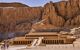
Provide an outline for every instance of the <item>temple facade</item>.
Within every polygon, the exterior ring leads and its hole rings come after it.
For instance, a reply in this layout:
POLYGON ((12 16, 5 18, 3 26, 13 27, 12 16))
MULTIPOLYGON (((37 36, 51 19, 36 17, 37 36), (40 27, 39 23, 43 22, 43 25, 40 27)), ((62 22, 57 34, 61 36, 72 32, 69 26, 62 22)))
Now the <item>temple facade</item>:
POLYGON ((74 38, 72 34, 62 34, 54 32, 32 32, 30 33, 25 35, 25 37, 17 37, 10 41, 13 41, 11 43, 14 45, 21 45, 25 44, 23 45, 31 44, 32 43, 34 39, 39 39, 39 37, 43 37, 43 38, 40 44, 72 44, 73 42, 73 40, 74 42, 76 38, 74 38))

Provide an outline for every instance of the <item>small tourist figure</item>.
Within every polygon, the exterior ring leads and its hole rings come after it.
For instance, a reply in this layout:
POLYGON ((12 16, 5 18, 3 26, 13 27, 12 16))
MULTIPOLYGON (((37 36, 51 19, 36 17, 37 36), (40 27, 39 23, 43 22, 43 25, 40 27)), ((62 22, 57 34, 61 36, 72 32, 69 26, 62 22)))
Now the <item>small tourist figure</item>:
POLYGON ((73 43, 73 47, 76 47, 74 45, 73 43))
POLYGON ((1 45, 1 50, 4 50, 3 45, 1 45))
POLYGON ((1 50, 5 50, 5 47, 3 43, 1 46, 1 50))
POLYGON ((8 41, 4 41, 4 43, 1 48, 4 50, 8 49, 7 42, 8 41))
POLYGON ((6 44, 7 50, 9 47, 9 41, 7 41, 6 44))

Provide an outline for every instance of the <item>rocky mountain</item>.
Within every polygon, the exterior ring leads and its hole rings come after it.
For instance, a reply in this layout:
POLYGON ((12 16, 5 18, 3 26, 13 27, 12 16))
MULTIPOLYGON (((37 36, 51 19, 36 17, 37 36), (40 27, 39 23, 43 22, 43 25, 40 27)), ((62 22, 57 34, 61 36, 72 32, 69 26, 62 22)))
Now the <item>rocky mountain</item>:
POLYGON ((79 27, 80 25, 80 0, 71 0, 67 1, 62 1, 53 3, 51 0, 48 4, 47 2, 43 7, 32 7, 19 3, 0 3, 0 32, 21 32, 28 33, 31 29, 32 28, 36 29, 34 30, 49 29, 53 29, 57 28, 58 29, 63 28, 67 28, 71 29, 69 28, 79 27), (42 21, 43 20, 45 21, 42 21), (40 23, 37 23, 38 22, 40 23), (36 23, 38 24, 35 24, 36 23))
POLYGON ((41 8, 35 7, 34 8, 28 7, 16 7, 18 8, 12 7, 13 8, 2 7, 4 8, 0 8, 1 10, 0 23, 0 28, 1 26, 0 30, 3 30, 1 31, 0 32, 21 32, 19 31, 24 32, 28 32, 26 31, 30 32, 28 31, 31 27, 31 23, 34 23, 34 20, 37 20, 38 21, 41 16, 41 8))
POLYGON ((29 7, 29 6, 24 4, 15 2, 9 3, 2 2, 4 3, 0 3, 0 7, 29 7))

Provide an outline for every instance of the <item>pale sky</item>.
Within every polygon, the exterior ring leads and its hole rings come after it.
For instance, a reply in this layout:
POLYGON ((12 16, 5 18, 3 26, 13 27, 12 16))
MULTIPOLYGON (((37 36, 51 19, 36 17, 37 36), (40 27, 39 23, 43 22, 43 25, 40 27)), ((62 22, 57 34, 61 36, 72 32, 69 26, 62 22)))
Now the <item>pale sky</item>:
POLYGON ((57 2, 61 0, 0 0, 0 2, 18 2, 23 3, 30 6, 42 6, 46 3, 50 1, 57 2))

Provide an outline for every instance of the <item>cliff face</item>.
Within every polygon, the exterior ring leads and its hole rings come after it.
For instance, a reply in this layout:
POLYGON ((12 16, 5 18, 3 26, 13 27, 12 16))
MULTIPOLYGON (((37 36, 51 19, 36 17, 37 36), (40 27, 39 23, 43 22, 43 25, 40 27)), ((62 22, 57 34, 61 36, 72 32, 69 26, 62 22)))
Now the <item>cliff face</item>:
POLYGON ((5 6, 0 6, 1 7, 3 8, 0 8, 0 32, 5 32, 3 31, 8 32, 25 32, 25 33, 30 31, 32 27, 35 29, 49 29, 60 28, 64 28, 62 27, 68 28, 79 27, 80 25, 80 1, 78 0, 71 0, 67 1, 62 1, 54 3, 52 2, 45 4, 44 7, 36 7, 22 6, 19 7, 18 5, 14 6, 8 4, 6 7, 4 4, 1 4, 5 6), (44 20, 43 22, 37 24, 33 24, 40 21, 44 20), (8 8, 11 6, 13 8, 8 8))
POLYGON ((30 31, 32 23, 34 23, 39 20, 40 20, 41 14, 41 9, 43 8, 33 7, 34 8, 28 7, 16 7, 18 8, 14 7, 9 8, 7 7, 2 7, 4 8, 0 8, 1 12, 0 10, 1 13, 0 18, 0 32, 7 32, 5 33, 12 32, 22 32, 26 33, 30 31))
MULTIPOLYGON (((55 25, 56 27, 60 27, 63 26, 63 25, 65 21, 61 16, 57 15, 57 13, 54 5, 51 1, 51 3, 47 3, 44 7, 43 16, 42 14, 42 19, 47 19, 48 24, 55 25), (56 20, 57 20, 57 21, 56 22, 56 20)), ((46 22, 46 24, 47 24, 47 23, 46 22)))
POLYGON ((33 28, 38 29, 41 28, 39 29, 44 29, 57 28, 64 28, 62 27, 67 28, 79 27, 80 26, 79 19, 80 21, 79 15, 80 17, 80 1, 78 0, 70 0, 68 1, 62 1, 54 3, 53 2, 47 3, 46 6, 45 4, 43 8, 44 8, 42 16, 43 21, 45 19, 46 19, 43 23, 43 25, 37 24, 39 25, 35 25, 35 28, 33 25, 33 28), (37 26, 37 27, 36 28, 36 26, 37 26), (44 26, 44 27, 43 28, 43 26, 44 26), (40 28, 38 28, 38 27, 39 27, 40 28))

